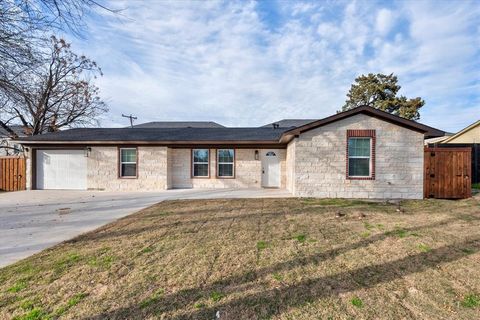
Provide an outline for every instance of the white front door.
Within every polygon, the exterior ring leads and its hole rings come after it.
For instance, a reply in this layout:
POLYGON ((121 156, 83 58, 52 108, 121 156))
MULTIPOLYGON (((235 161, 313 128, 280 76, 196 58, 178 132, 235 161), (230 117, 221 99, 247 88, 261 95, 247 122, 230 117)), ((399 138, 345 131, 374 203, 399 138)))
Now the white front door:
POLYGON ((84 154, 84 150, 37 150, 36 165, 36 189, 78 189, 83 190, 87 189, 87 159, 84 154))
POLYGON ((261 156, 262 170, 262 187, 280 187, 280 166, 278 154, 278 150, 262 150, 261 156))

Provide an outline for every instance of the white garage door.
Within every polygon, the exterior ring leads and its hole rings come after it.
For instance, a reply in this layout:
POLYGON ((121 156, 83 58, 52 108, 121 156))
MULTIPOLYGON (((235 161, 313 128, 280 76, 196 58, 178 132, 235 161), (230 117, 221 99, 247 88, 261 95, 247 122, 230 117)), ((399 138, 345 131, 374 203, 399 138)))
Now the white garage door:
POLYGON ((84 150, 37 150, 36 169, 37 181, 36 185, 37 189, 78 189, 83 190, 87 189, 87 159, 84 155, 84 150))

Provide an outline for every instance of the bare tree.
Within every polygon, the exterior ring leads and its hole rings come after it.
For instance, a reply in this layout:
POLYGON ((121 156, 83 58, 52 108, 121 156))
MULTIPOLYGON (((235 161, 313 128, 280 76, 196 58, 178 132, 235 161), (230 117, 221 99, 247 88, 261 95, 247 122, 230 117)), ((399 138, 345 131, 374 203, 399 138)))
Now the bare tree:
POLYGON ((29 129, 30 134, 35 135, 59 130, 64 127, 84 126, 98 123, 97 117, 101 114, 108 111, 106 104, 100 99, 98 88, 90 81, 103 73, 94 61, 84 56, 79 56, 72 51, 69 44, 64 40, 51 36, 51 46, 48 59, 34 68, 29 68, 12 81, 4 81, 0 78, 0 85, 7 89, 0 92, 0 100, 4 101, 0 115, 0 126, 6 128, 12 119, 29 129))
MULTIPOLYGON (((75 80, 76 84, 59 96, 54 95, 66 81, 67 77, 62 78, 60 82, 54 84, 54 74, 51 78, 52 85, 39 80, 47 78, 45 61, 52 61, 49 35, 56 31, 68 31, 78 36, 85 27, 85 16, 97 9, 113 13, 121 11, 111 9, 94 0, 0 0, 0 126, 14 137, 14 132, 9 128, 9 124, 21 122, 28 125, 32 133, 37 134, 45 131, 45 126, 51 126, 50 130, 64 126, 71 126, 75 121, 77 125, 86 124, 87 114, 93 110, 105 109, 103 102, 99 104, 98 90, 87 78, 75 80), (35 119, 42 116, 41 108, 42 102, 35 97, 51 90, 44 99, 47 110, 43 111, 56 119, 46 118, 39 122, 35 119), (53 106, 49 105, 50 101, 61 99, 71 99, 70 103, 57 101, 53 106), (65 107, 68 109, 52 112, 54 107, 65 107), (35 108, 40 114, 34 114, 35 108), (24 110, 30 110, 26 115, 24 110), (91 105, 90 109, 85 105, 91 105), (97 105, 98 109, 92 107, 97 105)), ((72 70, 71 76, 81 70, 95 73, 96 65, 88 65, 94 62, 85 57, 75 57, 84 59, 83 63, 79 63, 81 59, 77 60, 77 67, 72 70)), ((72 53, 64 41, 59 52, 63 54, 72 53)), ((59 59, 51 67, 60 67, 59 59)), ((96 74, 101 73, 97 67, 96 74)))
POLYGON ((97 1, 89 0, 0 0, 0 77, 4 79, 13 78, 39 60, 36 58, 41 55, 43 46, 48 43, 49 35, 58 30, 69 31, 79 35, 81 30, 85 27, 84 16, 98 7, 107 12, 117 13, 121 10, 114 10, 106 7, 97 1))

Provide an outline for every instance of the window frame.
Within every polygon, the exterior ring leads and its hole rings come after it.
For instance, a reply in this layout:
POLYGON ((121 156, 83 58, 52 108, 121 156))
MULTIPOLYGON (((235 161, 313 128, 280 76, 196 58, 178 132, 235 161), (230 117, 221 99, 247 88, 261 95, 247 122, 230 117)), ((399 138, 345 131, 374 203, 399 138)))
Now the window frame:
POLYGON ((236 175, 236 149, 234 148, 223 148, 219 149, 216 149, 216 177, 219 179, 235 179, 236 175), (220 162, 219 159, 219 151, 222 150, 232 150, 233 152, 233 162, 220 162), (219 173, 219 168, 220 164, 232 164, 232 176, 220 176, 219 173))
POLYGON ((138 147, 134 146, 126 146, 124 147, 118 147, 118 178, 121 179, 137 179, 138 177, 138 162, 139 156, 138 151, 138 147), (135 163, 133 162, 123 162, 122 159, 122 150, 135 150, 136 158, 136 159, 135 163), (122 173, 122 164, 135 164, 135 172, 135 176, 123 176, 122 173))
POLYGON ((351 180, 375 180, 375 167, 376 145, 376 134, 375 130, 369 129, 363 130, 347 130, 346 145, 346 179, 351 180), (356 138, 369 138, 370 142, 370 157, 360 156, 349 157, 349 140, 356 138), (369 158, 369 176, 351 176, 349 173, 349 166, 350 158, 354 158, 361 159, 369 158))
POLYGON ((371 158, 372 152, 372 138, 370 137, 349 137, 348 140, 348 144, 351 140, 364 139, 368 139, 369 145, 369 156, 354 156, 349 154, 348 157, 348 162, 349 164, 351 159, 368 159, 368 164, 369 166, 368 171, 369 175, 350 175, 350 172, 348 177, 353 178, 367 178, 371 177, 372 173, 372 156, 371 158))
POLYGON ((191 157, 191 167, 190 165, 191 173, 191 178, 194 179, 209 179, 210 177, 210 149, 208 148, 192 148, 190 153, 191 157), (206 162, 195 162, 194 159, 194 152, 197 150, 207 150, 208 154, 208 161, 206 162), (194 165, 196 164, 207 164, 207 176, 195 176, 194 173, 194 165))

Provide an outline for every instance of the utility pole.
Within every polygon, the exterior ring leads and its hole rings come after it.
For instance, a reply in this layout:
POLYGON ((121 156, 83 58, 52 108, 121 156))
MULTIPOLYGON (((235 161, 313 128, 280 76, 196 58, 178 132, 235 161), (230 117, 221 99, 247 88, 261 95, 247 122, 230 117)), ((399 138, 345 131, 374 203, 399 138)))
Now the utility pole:
POLYGON ((137 117, 133 116, 132 114, 128 115, 126 115, 122 114, 122 117, 129 118, 131 127, 133 128, 133 120, 137 120, 137 117))

